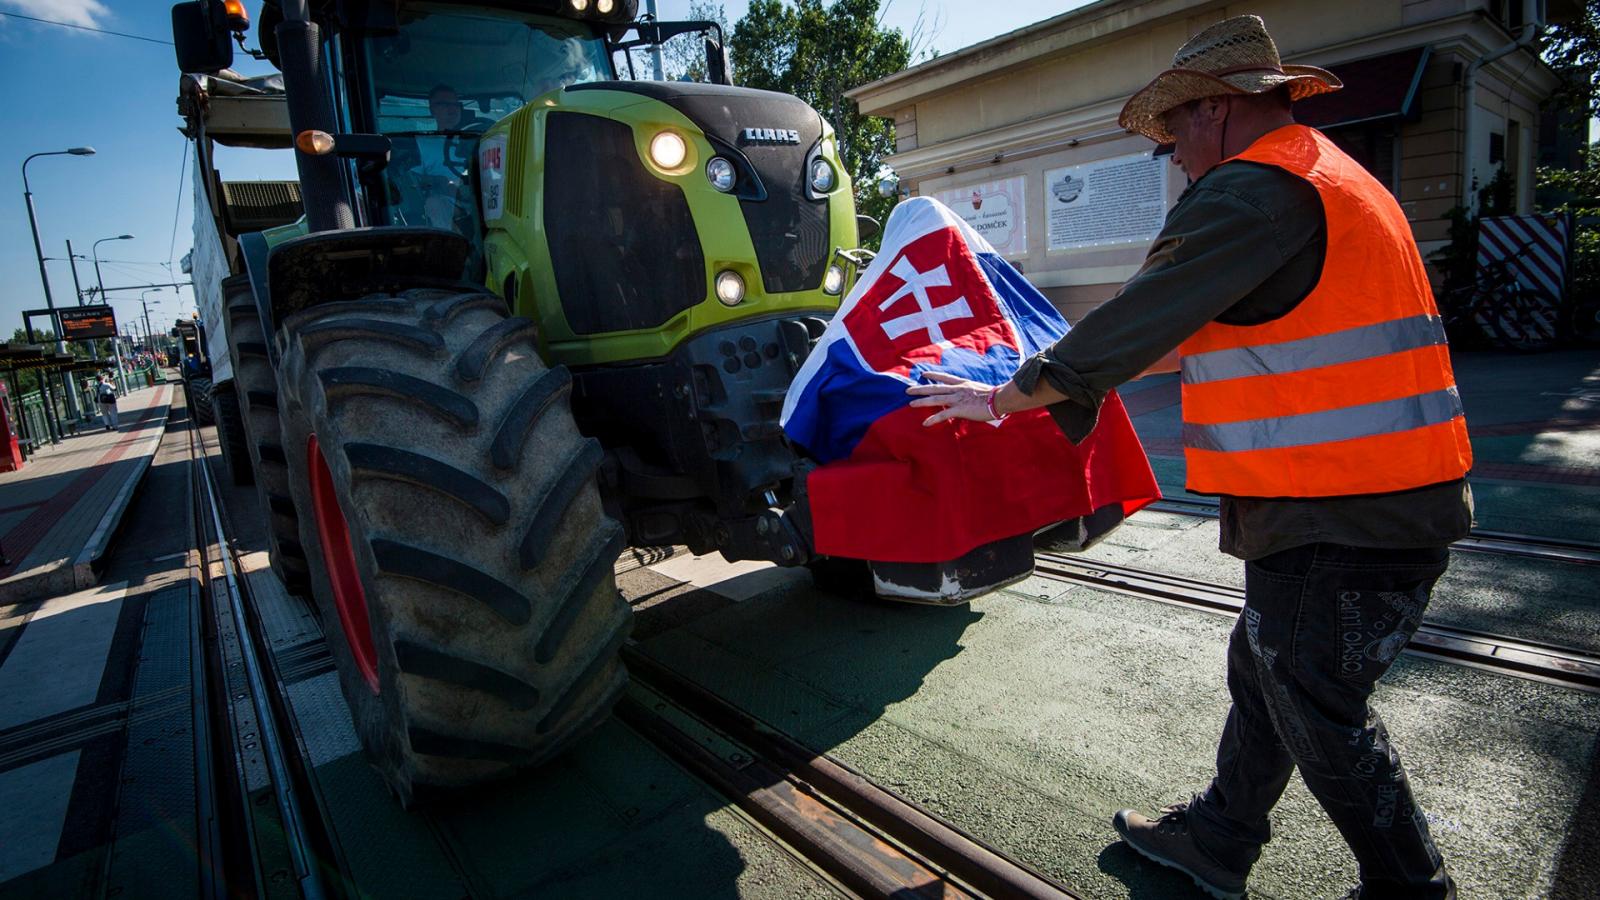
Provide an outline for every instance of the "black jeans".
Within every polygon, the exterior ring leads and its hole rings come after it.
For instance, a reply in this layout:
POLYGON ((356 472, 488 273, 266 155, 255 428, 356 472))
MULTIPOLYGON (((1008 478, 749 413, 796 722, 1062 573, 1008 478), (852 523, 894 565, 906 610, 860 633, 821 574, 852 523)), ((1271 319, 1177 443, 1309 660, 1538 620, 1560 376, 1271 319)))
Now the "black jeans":
POLYGON ((1267 818, 1295 768, 1344 837, 1359 862, 1364 897, 1452 897, 1453 888, 1381 718, 1367 704, 1374 687, 1422 621, 1433 586, 1448 566, 1447 549, 1387 550, 1319 543, 1292 548, 1246 564, 1246 604, 1230 639, 1227 680, 1233 701, 1218 748, 1216 778, 1189 807, 1191 830, 1200 846, 1225 866, 1246 873, 1271 835, 1267 818))

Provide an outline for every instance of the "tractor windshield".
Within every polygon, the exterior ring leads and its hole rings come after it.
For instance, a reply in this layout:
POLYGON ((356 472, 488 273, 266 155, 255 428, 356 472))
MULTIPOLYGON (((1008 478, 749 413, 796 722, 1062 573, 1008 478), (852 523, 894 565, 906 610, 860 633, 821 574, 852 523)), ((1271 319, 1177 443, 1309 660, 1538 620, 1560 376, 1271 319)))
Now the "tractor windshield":
POLYGON ((612 78, 611 66, 604 39, 587 23, 509 11, 418 3, 400 5, 398 34, 368 37, 364 43, 365 83, 371 94, 367 99, 377 130, 392 137, 392 159, 385 171, 388 193, 384 207, 389 224, 445 227, 475 238, 479 232, 478 210, 468 178, 479 135, 492 124, 538 96, 570 84, 612 78))

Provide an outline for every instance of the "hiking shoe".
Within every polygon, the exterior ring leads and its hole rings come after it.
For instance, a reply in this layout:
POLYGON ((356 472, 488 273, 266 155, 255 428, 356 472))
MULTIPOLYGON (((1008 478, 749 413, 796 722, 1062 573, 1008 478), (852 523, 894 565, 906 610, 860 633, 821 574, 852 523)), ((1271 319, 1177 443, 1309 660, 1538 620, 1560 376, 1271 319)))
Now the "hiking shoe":
POLYGON ((1113 817, 1113 825, 1126 843, 1145 858, 1187 874, 1201 890, 1217 900, 1241 900, 1245 894, 1246 876, 1223 867, 1197 846, 1189 832, 1187 817, 1188 802, 1184 802, 1163 808, 1161 818, 1151 819, 1131 809, 1119 810, 1113 817))

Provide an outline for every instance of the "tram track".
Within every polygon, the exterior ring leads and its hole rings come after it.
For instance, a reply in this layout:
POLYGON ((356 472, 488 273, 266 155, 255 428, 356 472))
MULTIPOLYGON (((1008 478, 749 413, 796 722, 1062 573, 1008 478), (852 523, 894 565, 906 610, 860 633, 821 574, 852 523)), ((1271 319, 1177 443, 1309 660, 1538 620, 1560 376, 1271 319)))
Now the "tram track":
MULTIPOLYGON (((1424 621, 1405 648, 1408 653, 1600 694, 1600 655, 1583 649, 1523 639, 1505 635, 1424 621)), ((1039 553, 1036 562, 1036 574, 1115 593, 1237 617, 1245 605, 1243 588, 1104 562, 1076 559, 1059 554, 1039 553)))
POLYGON ((325 872, 334 855, 326 819, 310 800, 316 794, 303 746, 298 741, 289 702, 226 526, 226 514, 215 487, 202 432, 192 419, 188 433, 191 458, 195 531, 201 562, 204 627, 209 688, 205 695, 214 731, 211 773, 215 793, 226 801, 218 807, 218 828, 232 845, 228 857, 230 894, 239 893, 243 883, 252 883, 253 890, 241 891, 258 896, 283 896, 285 866, 299 896, 312 900, 343 895, 329 886, 325 872), (260 811, 266 799, 263 782, 268 785, 277 817, 264 817, 260 811))
POLYGON ((1068 889, 826 755, 818 753, 747 714, 631 646, 623 652, 637 686, 665 701, 654 710, 635 691, 619 708, 620 718, 734 799, 747 812, 852 891, 866 897, 941 897, 1074 898, 1068 889), (695 740, 696 727, 710 728, 716 737, 705 742, 695 740), (696 724, 684 729, 673 722, 679 715, 689 715, 696 724))
MULTIPOLYGON (((732 802, 776 844, 845 893, 872 898, 1074 898, 1068 889, 875 783, 863 775, 769 727, 630 646, 623 649, 634 683, 616 710, 618 720, 691 775, 732 802)), ((233 846, 226 875, 235 894, 241 879, 254 882, 253 895, 322 898, 364 893, 344 863, 324 794, 319 790, 279 665, 264 635, 262 617, 229 534, 227 514, 215 484, 200 430, 190 433, 196 524, 207 598, 214 756, 218 760, 219 832, 233 846), (271 882, 292 871, 292 887, 271 882), (263 816, 269 793, 273 816, 263 816)), ((449 847, 439 851, 460 868, 449 847)))
MULTIPOLYGON (((1458 551, 1554 561, 1587 566, 1600 565, 1600 544, 1595 543, 1492 530, 1474 529, 1468 536, 1452 544, 1451 548, 1458 551)), ((1205 518, 1217 518, 1220 514, 1220 504, 1215 501, 1186 498, 1165 498, 1145 507, 1151 511, 1205 518)))

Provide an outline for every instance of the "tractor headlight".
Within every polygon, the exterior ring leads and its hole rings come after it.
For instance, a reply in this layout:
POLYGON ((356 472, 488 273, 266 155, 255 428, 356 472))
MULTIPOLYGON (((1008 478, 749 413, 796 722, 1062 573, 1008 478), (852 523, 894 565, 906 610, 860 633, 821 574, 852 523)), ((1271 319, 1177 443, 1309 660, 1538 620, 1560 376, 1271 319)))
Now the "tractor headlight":
POLYGON ((596 4, 596 8, 599 13, 603 15, 611 13, 614 7, 614 0, 597 0, 596 4))
POLYGON ((569 0, 570 5, 575 12, 584 12, 588 6, 588 0, 569 0))
POLYGON ((736 306, 743 300, 745 293, 745 284, 743 279, 737 272, 730 270, 723 270, 715 278, 715 292, 720 302, 727 306, 736 306))
POLYGON ((826 193, 832 190, 835 184, 835 176, 833 168, 827 160, 821 157, 817 157, 810 162, 809 177, 811 188, 818 193, 826 193))
POLYGON ((682 166, 687 157, 687 144, 681 136, 671 131, 663 131, 656 134, 651 140, 649 146, 649 154, 653 163, 659 168, 665 170, 673 170, 682 166))
POLYGON ((707 163, 705 171, 707 178, 713 187, 722 192, 732 191, 736 181, 736 169, 730 161, 722 157, 714 157, 707 163))
POLYGON ((833 295, 839 295, 844 287, 845 274, 842 268, 837 264, 831 264, 827 268, 823 282, 823 289, 826 294, 833 295))

